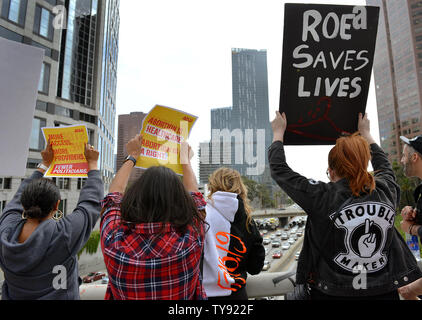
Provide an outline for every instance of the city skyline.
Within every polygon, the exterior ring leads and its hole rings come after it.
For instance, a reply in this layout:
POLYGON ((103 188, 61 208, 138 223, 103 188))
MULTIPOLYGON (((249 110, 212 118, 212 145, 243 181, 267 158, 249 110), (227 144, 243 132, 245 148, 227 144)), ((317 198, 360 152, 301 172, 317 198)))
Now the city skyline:
MULTIPOLYGON (((136 3, 121 1, 121 13, 120 52, 117 95, 117 114, 125 114, 136 111, 148 113, 157 104, 179 109, 200 117, 192 130, 190 142, 198 156, 199 143, 211 140, 211 109, 232 107, 232 76, 231 51, 235 48, 266 50, 268 55, 269 107, 269 122, 274 118, 279 102, 283 33, 284 2, 272 0, 262 2, 253 0, 224 2, 220 0, 198 2, 187 0, 176 3, 160 0, 153 3, 136 3), (133 43, 133 29, 140 30, 136 35, 137 42, 133 43), (217 16, 219 23, 214 23, 217 16)), ((327 167, 327 157, 330 147, 311 146, 309 147, 287 147, 287 156, 292 168, 307 177, 328 182, 325 172, 327 167), (309 166, 309 157, 303 154, 312 154, 313 164, 309 166)), ((379 142, 379 136, 374 87, 371 85, 367 108, 374 137, 379 142)), ((365 1, 323 1, 328 4, 365 5, 365 1)), ((199 175, 198 157, 194 157, 193 164, 195 171, 199 175)), ((307 4, 313 1, 302 1, 307 4)))

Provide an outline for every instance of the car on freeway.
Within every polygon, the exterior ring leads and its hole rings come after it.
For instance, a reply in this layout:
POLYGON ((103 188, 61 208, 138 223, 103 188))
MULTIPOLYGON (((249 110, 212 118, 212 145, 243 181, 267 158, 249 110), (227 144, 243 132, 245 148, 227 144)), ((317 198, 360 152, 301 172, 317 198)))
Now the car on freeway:
POLYGON ((289 238, 288 240, 288 244, 289 242, 292 246, 294 244, 296 240, 293 238, 289 238))
POLYGON ((264 238, 263 240, 263 244, 266 245, 270 244, 271 240, 268 238, 264 238))
POLYGON ((83 279, 83 283, 91 283, 102 279, 106 276, 105 273, 101 272, 97 272, 93 273, 90 273, 86 276, 83 279))
POLYGON ((286 242, 284 243, 283 244, 281 248, 284 250, 288 250, 290 247, 290 243, 286 242))
POLYGON ((282 233, 281 238, 283 240, 287 240, 289 237, 287 233, 282 233))
POLYGON ((269 270, 270 266, 270 262, 266 260, 264 262, 264 267, 263 265, 262 271, 266 271, 269 270))
POLYGON ((275 259, 280 259, 282 256, 282 252, 278 250, 279 251, 275 251, 272 256, 274 260, 275 259))
POLYGON ((303 236, 303 232, 302 231, 299 231, 295 234, 299 237, 302 237, 303 236))
POLYGON ((282 235, 282 231, 280 230, 276 232, 276 236, 281 236, 282 235))
POLYGON ((270 238, 271 240, 275 240, 276 239, 276 235, 271 235, 270 238))
POLYGON ((281 245, 280 241, 274 241, 271 243, 272 247, 280 247, 281 245))
POLYGON ((295 257, 296 262, 298 260, 300 255, 300 251, 296 252, 295 257))

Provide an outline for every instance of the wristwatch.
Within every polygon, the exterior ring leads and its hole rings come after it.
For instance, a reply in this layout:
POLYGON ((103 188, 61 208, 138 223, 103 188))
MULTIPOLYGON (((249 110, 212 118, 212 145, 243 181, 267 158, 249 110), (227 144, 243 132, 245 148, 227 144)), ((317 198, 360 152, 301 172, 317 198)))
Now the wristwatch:
POLYGON ((135 164, 133 165, 136 166, 137 161, 133 156, 129 155, 125 158, 125 159, 124 163, 130 160, 131 161, 135 164))
POLYGON ((47 167, 41 163, 40 163, 37 165, 37 169, 41 169, 45 171, 48 171, 48 167, 47 167))

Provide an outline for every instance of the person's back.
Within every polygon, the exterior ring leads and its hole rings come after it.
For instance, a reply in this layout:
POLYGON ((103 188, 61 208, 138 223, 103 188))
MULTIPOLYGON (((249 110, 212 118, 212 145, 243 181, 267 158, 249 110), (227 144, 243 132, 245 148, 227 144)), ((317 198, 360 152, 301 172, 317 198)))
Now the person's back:
POLYGON ((340 138, 329 154, 329 172, 331 183, 316 182, 291 171, 286 162, 283 145, 283 137, 278 129, 279 115, 273 123, 275 139, 269 151, 269 160, 273 178, 280 186, 308 215, 303 247, 299 260, 296 279, 299 284, 310 284, 312 299, 356 298, 361 299, 398 299, 397 289, 422 275, 413 256, 409 251, 405 243, 394 226, 395 210, 399 203, 400 189, 395 180, 395 176, 387 157, 369 134, 369 121, 365 118, 359 118, 359 130, 363 137, 356 135, 340 138), (367 172, 368 163, 371 156, 372 165, 374 170, 373 176, 367 172))
MULTIPOLYGON (((109 282, 105 299, 110 300, 197 300, 206 298, 202 286, 199 264, 202 252, 204 235, 203 218, 198 211, 205 209, 205 201, 197 189, 196 180, 190 164, 184 165, 183 185, 176 173, 165 167, 154 167, 146 170, 140 178, 126 189, 128 180, 142 147, 142 137, 138 136, 128 143, 126 148, 131 156, 122 166, 110 186, 110 191, 103 203, 103 214, 101 220, 101 245, 109 277, 109 282)), ((188 159, 181 163, 189 163, 188 159)))
POLYGON ((208 227, 205 238, 203 268, 203 284, 209 299, 248 299, 246 289, 247 273, 254 275, 261 271, 265 260, 265 249, 262 244, 263 240, 251 216, 251 209, 248 203, 247 190, 241 179, 239 172, 226 168, 222 168, 215 171, 209 179, 210 196, 206 208, 206 220, 208 227))
POLYGON ((56 215, 60 201, 60 194, 58 189, 51 180, 42 179, 43 170, 36 171, 31 177, 23 181, 14 197, 7 205, 0 219, 0 266, 3 270, 5 279, 2 290, 2 300, 70 300, 79 299, 78 263, 77 254, 86 242, 99 217, 100 211, 100 201, 103 196, 103 184, 96 166, 95 153, 87 180, 81 192, 78 204, 73 213, 65 217, 56 215))

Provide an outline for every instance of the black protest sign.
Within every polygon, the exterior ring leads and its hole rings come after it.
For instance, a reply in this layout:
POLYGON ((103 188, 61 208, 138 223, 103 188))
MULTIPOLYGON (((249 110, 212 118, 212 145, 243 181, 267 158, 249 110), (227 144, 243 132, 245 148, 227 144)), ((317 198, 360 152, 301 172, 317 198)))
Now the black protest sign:
POLYGON ((282 73, 280 103, 280 113, 286 112, 288 126, 285 136, 285 145, 328 145, 335 144, 337 138, 345 134, 357 132, 358 114, 365 112, 369 89, 378 26, 379 8, 367 6, 318 5, 310 4, 285 4, 285 11, 282 73))

